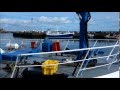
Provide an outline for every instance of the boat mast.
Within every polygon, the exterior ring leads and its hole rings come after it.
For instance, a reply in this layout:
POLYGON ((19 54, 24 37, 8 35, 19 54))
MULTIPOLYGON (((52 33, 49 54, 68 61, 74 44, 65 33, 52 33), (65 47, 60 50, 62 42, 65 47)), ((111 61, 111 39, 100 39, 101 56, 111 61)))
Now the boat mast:
POLYGON ((87 28, 88 24, 87 26, 89 20, 90 20, 91 17, 90 12, 76 12, 77 16, 78 15, 80 22, 80 31, 79 35, 80 39, 79 42, 79 46, 80 50, 82 48, 88 48, 88 43, 87 32, 87 28))
POLYGON ((58 26, 56 25, 57 30, 57 34, 59 34, 58 30, 58 26))
MULTIPOLYGON (((90 12, 76 12, 77 16, 78 15, 80 23, 80 27, 79 38, 79 47, 80 49, 84 48, 88 48, 88 44, 87 31, 87 24, 91 17, 90 12)), ((78 52, 78 54, 76 60, 80 60, 82 57, 86 55, 86 51, 85 50, 83 51, 78 52)), ((73 75, 74 75, 77 69, 77 67, 78 67, 80 63, 78 63, 75 68, 72 74, 73 75)))

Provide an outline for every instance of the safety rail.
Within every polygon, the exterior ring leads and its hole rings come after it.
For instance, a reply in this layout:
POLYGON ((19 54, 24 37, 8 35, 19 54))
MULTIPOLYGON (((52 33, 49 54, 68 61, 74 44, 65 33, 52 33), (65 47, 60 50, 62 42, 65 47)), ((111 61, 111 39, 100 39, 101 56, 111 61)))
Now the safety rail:
MULTIPOLYGON (((88 53, 86 55, 84 59, 77 60, 68 62, 60 63, 57 65, 61 65, 71 63, 75 63, 80 62, 84 63, 86 60, 89 61, 95 59, 103 58, 107 58, 106 61, 110 58, 108 57, 114 56, 114 60, 112 60, 112 62, 102 65, 91 67, 90 68, 84 67, 83 69, 83 65, 82 63, 75 77, 78 77, 81 71, 84 71, 90 69, 101 67, 105 66, 109 66, 109 69, 112 64, 117 62, 119 58, 117 59, 116 57, 120 54, 119 50, 116 54, 112 54, 112 53, 116 47, 119 48, 119 43, 117 40, 116 43, 114 45, 106 46, 98 47, 94 47, 96 45, 97 41, 96 39, 96 41, 93 46, 93 47, 89 48, 78 49, 68 50, 58 51, 46 52, 34 53, 20 54, 18 55, 16 60, 14 68, 12 73, 11 78, 13 78, 16 70, 16 68, 27 67, 43 66, 51 66, 49 65, 18 65, 19 56, 20 57, 24 56, 37 55, 52 54, 59 53, 74 52, 79 51, 88 50, 88 53), (98 57, 87 58, 86 59, 87 55, 88 54, 90 50, 100 49, 104 49, 105 48, 113 48, 109 54, 110 55, 98 57)), ((56 64, 52 64, 50 65, 54 65, 56 64)), ((100 40, 102 40, 101 38, 100 40)))
MULTIPOLYGON (((88 48, 78 49, 66 50, 66 47, 69 45, 70 41, 77 41, 80 39, 61 39, 58 41, 64 40, 68 41, 67 42, 64 48, 63 47, 63 51, 57 51, 47 52, 33 53, 19 54, 17 57, 16 61, 15 66, 12 73, 11 78, 13 78, 16 70, 16 68, 25 67, 30 67, 39 66, 43 66, 41 65, 27 65, 23 66, 23 65, 18 66, 17 63, 18 65, 18 61, 19 57, 23 56, 36 55, 52 54, 58 53, 73 52, 88 50, 84 58, 79 60, 62 63, 59 63, 59 65, 67 64, 69 63, 73 63, 82 62, 82 64, 79 69, 76 75, 76 77, 78 77, 81 71, 82 71, 82 72, 86 70, 100 67, 107 66, 108 66, 108 68, 109 70, 112 64, 117 62, 118 60, 116 58, 120 53, 120 52, 115 53, 117 54, 112 54, 114 50, 116 47, 120 48, 119 41, 116 39, 89 39, 89 41, 94 41, 94 43, 92 47, 88 48), (91 50, 99 49, 103 49, 105 48, 112 48, 112 49, 109 54, 110 55, 99 57, 92 57, 94 58, 89 57, 88 59, 86 58, 91 50), (86 67, 83 68, 83 65, 85 61, 89 61, 94 59, 98 59, 101 58, 107 58, 106 60, 107 64, 97 66, 88 68, 86 67), (98 42, 99 41, 101 40, 102 41, 115 41, 117 42, 113 45, 107 46, 98 47, 95 47, 98 42), (112 62, 108 63, 107 61, 108 61, 110 57, 111 57, 114 56, 114 60, 113 58, 112 62)), ((34 40, 34 41, 38 42, 38 40, 40 40, 42 44, 43 40, 44 39, 22 39, 21 42, 21 44, 25 44, 25 41, 30 41, 34 40)), ((7 40, 9 43, 13 40, 7 39, 0 39, 1 40, 5 40, 3 41, 7 40)), ((55 40, 54 38, 53 40, 55 40)), ((82 74, 81 75, 82 77, 82 74)))

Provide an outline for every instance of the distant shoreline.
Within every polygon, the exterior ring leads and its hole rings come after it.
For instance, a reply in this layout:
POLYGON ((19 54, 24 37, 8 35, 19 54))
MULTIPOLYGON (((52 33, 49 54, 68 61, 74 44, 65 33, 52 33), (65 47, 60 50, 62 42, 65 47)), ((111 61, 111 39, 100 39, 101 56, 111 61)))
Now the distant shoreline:
MULTIPOLYGON (((0 33, 13 33, 13 37, 21 38, 32 39, 44 39, 46 36, 46 31, 43 32, 39 31, 40 32, 33 31, 28 31, 30 32, 26 31, 22 32, 24 31, 15 31, 17 32, 13 31, 6 31, 2 29, 0 29, 0 33)), ((88 31, 88 38, 91 39, 114 39, 118 38, 120 34, 119 35, 119 31, 88 31)), ((73 36, 73 39, 79 39, 79 32, 77 31, 71 31, 75 33, 73 36)))
MULTIPOLYGON (((116 39, 119 34, 119 32, 114 33, 116 32, 88 32, 88 38, 91 39, 116 39), (89 35, 95 35, 93 37, 89 35), (109 35, 109 36, 108 37, 108 35, 109 35)), ((32 32, 33 33, 25 32, 18 32, 20 33, 16 32, 13 32, 13 37, 18 37, 22 38, 20 37, 24 38, 28 38, 32 39, 30 38, 37 39, 44 39, 46 37, 46 33, 42 33, 32 32)), ((75 32, 74 36, 73 34, 73 39, 79 39, 79 33, 75 32)))

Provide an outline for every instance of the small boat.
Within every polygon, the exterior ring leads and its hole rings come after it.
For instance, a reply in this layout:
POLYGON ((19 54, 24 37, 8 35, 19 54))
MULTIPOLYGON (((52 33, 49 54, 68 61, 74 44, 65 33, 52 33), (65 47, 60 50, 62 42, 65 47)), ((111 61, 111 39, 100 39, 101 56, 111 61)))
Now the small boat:
POLYGON ((52 31, 48 31, 46 34, 47 37, 51 39, 69 39, 73 38, 74 33, 68 32, 62 33, 64 32, 52 31))
POLYGON ((74 33, 70 32, 69 31, 65 32, 58 31, 58 28, 56 25, 57 29, 57 30, 48 30, 46 34, 47 37, 51 39, 69 39, 73 38, 74 33))
MULTIPOLYGON (((17 55, 21 54, 32 53, 36 53, 40 52, 40 46, 38 41, 36 42, 31 42, 31 47, 29 47, 23 48, 24 44, 23 46, 23 41, 21 46, 16 43, 8 43, 7 42, 6 47, 9 49, 5 51, 4 50, 0 48, 0 58, 1 56, 0 60, 11 61, 16 61, 17 57, 17 55), (10 51, 9 52, 9 50, 10 50, 10 51)), ((27 58, 26 56, 25 58, 27 58)))

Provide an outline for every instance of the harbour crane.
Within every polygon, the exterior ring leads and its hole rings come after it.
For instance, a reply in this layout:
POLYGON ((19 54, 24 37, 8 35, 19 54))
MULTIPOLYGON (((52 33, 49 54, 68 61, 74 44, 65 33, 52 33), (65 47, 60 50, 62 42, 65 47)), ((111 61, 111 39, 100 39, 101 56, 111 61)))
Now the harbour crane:
MULTIPOLYGON (((80 26, 79 39, 79 49, 86 48, 90 47, 89 46, 87 35, 88 23, 91 18, 91 16, 90 12, 76 12, 76 13, 79 18, 80 24, 79 22, 80 26)), ((77 56, 76 60, 79 60, 83 58, 83 56, 84 58, 87 53, 87 51, 85 50, 83 51, 79 51, 77 54, 77 56)), ((78 63, 77 64, 72 74, 73 75, 74 75, 78 66, 80 66, 80 62, 78 63)), ((91 62, 92 62, 94 66, 97 62, 97 60, 92 60, 94 61, 90 61, 91 62)), ((89 61, 87 61, 86 60, 84 64, 86 64, 84 66, 86 67, 87 64, 89 64, 89 61)), ((87 58, 89 58, 89 55, 87 55, 87 58)))

